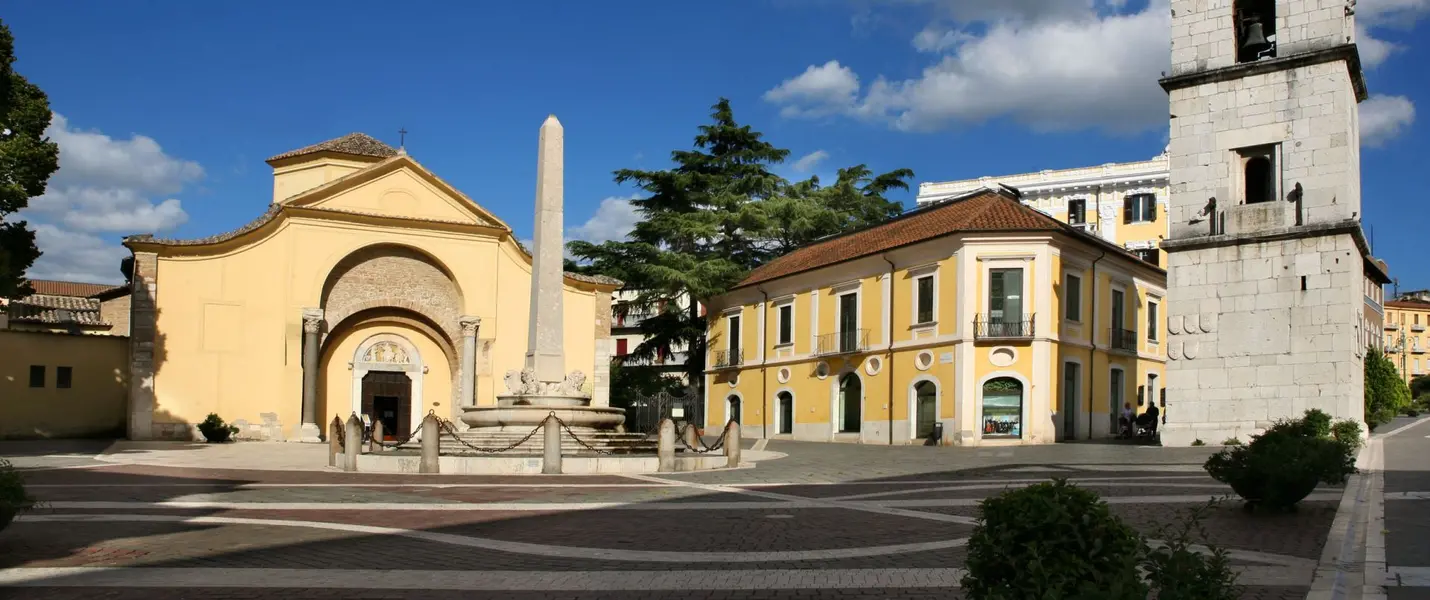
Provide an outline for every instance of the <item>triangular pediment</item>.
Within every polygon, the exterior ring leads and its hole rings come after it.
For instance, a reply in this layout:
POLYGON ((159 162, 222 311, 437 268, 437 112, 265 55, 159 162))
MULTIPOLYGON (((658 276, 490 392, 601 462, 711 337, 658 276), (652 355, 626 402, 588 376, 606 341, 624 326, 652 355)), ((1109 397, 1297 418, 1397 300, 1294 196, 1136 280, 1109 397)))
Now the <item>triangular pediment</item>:
POLYGON ((465 223, 509 229, 505 224, 465 195, 437 177, 406 155, 398 155, 283 201, 288 205, 422 220, 465 223))

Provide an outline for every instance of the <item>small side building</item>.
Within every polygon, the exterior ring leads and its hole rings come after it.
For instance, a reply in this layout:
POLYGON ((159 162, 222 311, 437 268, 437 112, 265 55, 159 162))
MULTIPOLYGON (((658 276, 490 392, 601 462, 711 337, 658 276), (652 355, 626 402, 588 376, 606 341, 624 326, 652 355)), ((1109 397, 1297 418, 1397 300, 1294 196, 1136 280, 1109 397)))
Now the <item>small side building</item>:
POLYGON ((1104 437, 1114 434, 1121 406, 1132 403, 1139 413, 1163 397, 1165 271, 1121 247, 1022 204, 1018 191, 1000 186, 975 191, 920 208, 876 226, 821 240, 767 263, 709 306, 705 423, 713 428, 729 420, 740 421, 745 436, 874 444, 1018 445, 1104 437))

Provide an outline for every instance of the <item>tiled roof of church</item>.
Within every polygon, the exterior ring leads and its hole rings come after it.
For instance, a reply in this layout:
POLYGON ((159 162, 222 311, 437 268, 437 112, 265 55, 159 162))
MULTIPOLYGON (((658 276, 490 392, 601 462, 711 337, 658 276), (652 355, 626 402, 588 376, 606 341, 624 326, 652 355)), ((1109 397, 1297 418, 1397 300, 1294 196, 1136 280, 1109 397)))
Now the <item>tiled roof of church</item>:
MULTIPOLYGON (((62 295, 34 294, 13 302, 7 307, 10 321, 20 323, 69 324, 96 326, 108 326, 100 317, 100 301, 92 298, 62 295)), ((92 284, 74 284, 78 285, 94 285, 92 284)), ((115 286, 104 286, 111 289, 115 286)))
POLYGON ((267 160, 272 161, 326 151, 353 155, 386 158, 398 155, 398 151, 390 146, 364 133, 355 132, 344 136, 276 155, 267 160))
POLYGON ((1014 189, 980 189, 958 198, 936 203, 907 212, 884 223, 814 242, 775 259, 757 268, 735 287, 744 287, 890 250, 907 245, 957 233, 1033 231, 1061 232, 1127 254, 1126 250, 1098 237, 1087 234, 1021 203, 1014 189))
POLYGON ((34 294, 41 295, 88 297, 110 291, 119 286, 108 284, 88 283, 52 280, 27 279, 34 294))

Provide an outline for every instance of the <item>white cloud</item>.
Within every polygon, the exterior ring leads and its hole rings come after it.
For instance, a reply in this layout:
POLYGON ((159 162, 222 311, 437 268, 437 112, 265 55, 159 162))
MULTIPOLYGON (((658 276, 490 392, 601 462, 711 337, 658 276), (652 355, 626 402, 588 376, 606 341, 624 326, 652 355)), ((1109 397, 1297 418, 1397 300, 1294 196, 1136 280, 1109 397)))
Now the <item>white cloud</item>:
POLYGON ((1379 38, 1384 30, 1407 29, 1413 26, 1421 17, 1430 12, 1430 0, 1361 0, 1356 5, 1356 41, 1360 51, 1363 65, 1367 68, 1373 68, 1384 62, 1391 54, 1403 50, 1404 46, 1379 38))
POLYGON ((123 277, 119 267, 122 259, 130 253, 122 247, 90 234, 65 230, 50 224, 30 223, 36 234, 36 244, 43 254, 27 273, 27 277, 38 279, 49 279, 101 283, 123 283, 123 277))
POLYGON ((1369 147, 1378 147, 1396 137, 1414 122, 1415 114, 1414 104, 1405 96, 1394 96, 1376 95, 1359 104, 1360 118, 1360 135, 1362 144, 1369 147))
POLYGON ((580 225, 567 228, 565 236, 567 240, 579 240, 595 243, 599 243, 610 240, 623 240, 631 231, 640 218, 635 206, 630 201, 641 196, 634 195, 626 197, 609 197, 602 200, 593 216, 580 225))
POLYGON ((843 112, 855 101, 860 85, 858 78, 850 68, 843 66, 836 60, 831 60, 822 65, 811 65, 800 75, 786 80, 763 95, 765 101, 782 105, 781 114, 787 117, 815 117, 843 112))
POLYGON ((796 172, 807 173, 817 167, 823 161, 829 158, 829 153, 821 149, 805 155, 800 158, 793 163, 792 167, 796 172))
POLYGON ((788 117, 811 117, 837 113, 886 122, 899 130, 929 131, 954 123, 1009 117, 1039 130, 1061 130, 1097 127, 1115 131, 1137 131, 1166 124, 1167 98, 1155 81, 1171 67, 1168 45, 1170 13, 1166 0, 1153 0, 1139 12, 1119 12, 1117 3, 1056 0, 1020 0, 998 3, 966 0, 940 2, 940 7, 961 25, 930 24, 910 41, 918 50, 942 53, 940 60, 915 77, 903 79, 876 78, 859 96, 859 76, 836 61, 813 67, 764 94, 766 100, 781 106, 781 114, 788 117))
POLYGON ((180 200, 170 197, 155 201, 152 196, 173 194, 204 177, 204 170, 198 163, 169 156, 153 138, 136 134, 121 140, 102 133, 75 128, 64 115, 54 114, 46 135, 60 146, 59 169, 50 179, 45 194, 32 199, 20 216, 30 221, 37 233, 37 243, 43 254, 28 273, 31 277, 113 281, 118 273, 118 260, 128 253, 117 243, 95 233, 125 234, 146 233, 170 230, 189 220, 180 200))

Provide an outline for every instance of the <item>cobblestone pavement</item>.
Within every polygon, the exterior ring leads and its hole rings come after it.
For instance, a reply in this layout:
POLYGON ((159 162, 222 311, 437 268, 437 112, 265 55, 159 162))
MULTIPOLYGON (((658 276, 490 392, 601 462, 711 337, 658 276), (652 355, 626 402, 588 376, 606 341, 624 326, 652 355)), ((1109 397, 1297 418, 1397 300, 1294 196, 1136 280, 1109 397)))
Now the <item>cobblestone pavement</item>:
MULTIPOLYGON (((681 475, 496 477, 395 475, 210 469, 88 463, 79 450, 71 460, 32 455, 26 477, 46 506, 19 519, 0 535, 0 598, 205 598, 615 598, 955 598, 979 499, 1058 475, 1102 494, 1119 517, 1149 536, 1178 519, 1180 512, 1230 492, 1198 468, 1210 450, 1087 445, 987 450, 881 447, 773 442, 768 449, 789 455, 751 469, 681 475)), ((1228 547, 1246 585, 1246 598, 1304 598, 1343 491, 1322 488, 1297 513, 1273 517, 1247 514, 1232 502, 1215 506, 1205 520, 1211 543, 1228 547)))

